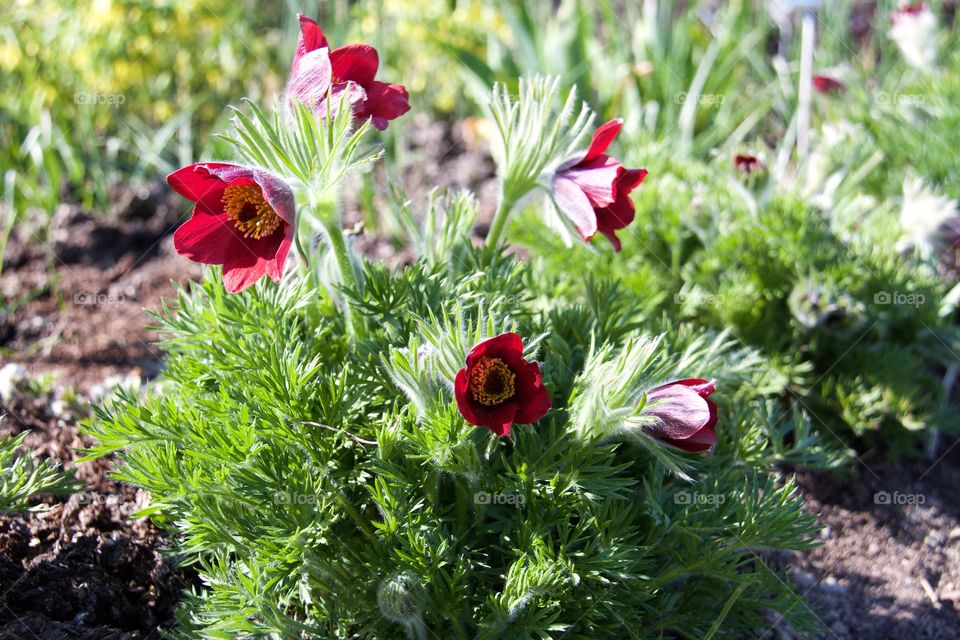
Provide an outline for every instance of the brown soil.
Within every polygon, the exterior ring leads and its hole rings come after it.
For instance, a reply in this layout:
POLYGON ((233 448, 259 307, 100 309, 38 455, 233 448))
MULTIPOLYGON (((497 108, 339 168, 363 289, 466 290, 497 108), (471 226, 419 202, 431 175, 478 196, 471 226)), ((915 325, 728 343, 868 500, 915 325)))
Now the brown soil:
MULTIPOLYGON (((822 545, 811 552, 779 555, 777 563, 786 567, 799 592, 805 597, 826 629, 818 639, 941 640, 960 638, 960 497, 955 490, 960 483, 960 442, 947 443, 938 458, 897 466, 862 459, 848 476, 802 472, 798 476, 809 512, 819 514, 822 545)), ((765 638, 795 638, 791 632, 776 626, 765 638)))

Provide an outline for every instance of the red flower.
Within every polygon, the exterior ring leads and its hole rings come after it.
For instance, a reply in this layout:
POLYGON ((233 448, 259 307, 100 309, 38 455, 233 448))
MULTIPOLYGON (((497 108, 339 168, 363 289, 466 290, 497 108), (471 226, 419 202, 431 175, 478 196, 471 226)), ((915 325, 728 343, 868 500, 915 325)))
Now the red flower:
POLYGON ((764 167, 763 163, 757 156, 742 154, 737 154, 734 158, 734 165, 736 169, 740 171, 746 176, 748 176, 755 172, 762 171, 764 167))
POLYGON ((715 382, 703 379, 683 379, 658 386, 647 393, 647 403, 641 413, 648 416, 655 416, 658 422, 646 427, 647 432, 663 442, 690 452, 703 452, 713 447, 716 441, 715 426, 717 422, 717 408, 708 398, 715 390, 715 382))
POLYGON ((586 153, 570 158, 559 167, 553 179, 553 194, 558 207, 572 222, 585 241, 589 241, 598 231, 608 238, 616 251, 620 251, 621 243, 615 234, 616 230, 624 228, 634 220, 635 209, 629 193, 641 184, 647 174, 646 169, 625 169, 620 162, 604 153, 622 128, 622 119, 613 119, 596 130, 586 153))
POLYGON ((815 90, 820 93, 833 93, 842 91, 845 89, 845 85, 841 82, 829 76, 820 74, 814 74, 812 78, 813 85, 815 90))
POLYGON ((295 215, 294 193, 286 183, 264 170, 222 163, 191 164, 167 176, 168 184, 179 194, 196 203, 190 219, 174 232, 174 247, 179 254, 199 263, 223 265, 223 278, 226 289, 231 292, 239 292, 254 284, 265 273, 278 283, 293 239, 295 215))
POLYGON ((355 116, 360 119, 369 118, 377 129, 384 130, 390 121, 409 111, 408 93, 403 86, 374 80, 379 64, 378 52, 372 46, 364 44, 350 44, 331 51, 322 30, 313 19, 299 14, 300 32, 287 91, 310 106, 323 104, 331 87, 334 96, 344 90, 350 91, 350 102, 354 104, 355 116))
POLYGON ((472 349, 466 359, 466 366, 458 372, 454 383, 455 396, 460 413, 471 424, 488 428, 498 436, 508 436, 513 423, 524 424, 536 422, 546 414, 552 404, 549 394, 543 385, 541 373, 538 363, 524 360, 522 338, 515 333, 505 333, 480 343, 472 349))
POLYGON ((924 2, 917 2, 901 6, 896 9, 892 15, 893 22, 905 16, 914 16, 923 13, 927 8, 924 2))

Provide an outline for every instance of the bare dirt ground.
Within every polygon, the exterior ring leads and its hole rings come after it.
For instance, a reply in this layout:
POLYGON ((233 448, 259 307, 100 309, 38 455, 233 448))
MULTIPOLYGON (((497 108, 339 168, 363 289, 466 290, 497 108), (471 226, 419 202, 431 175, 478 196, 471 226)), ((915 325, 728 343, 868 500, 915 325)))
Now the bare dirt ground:
MULTIPOLYGON (((946 640, 960 638, 960 496, 956 491, 960 477, 960 446, 948 441, 938 459, 895 465, 863 459, 845 477, 822 473, 800 472, 797 477, 809 512, 819 514, 821 546, 806 553, 779 554, 774 562, 784 568, 826 629, 816 637, 823 640, 874 639, 946 640)), ((764 637, 770 640, 796 638, 791 631, 776 626, 764 637)))
MULTIPOLYGON (((75 465, 76 451, 91 443, 76 427, 85 402, 65 402, 64 389, 74 389, 97 400, 118 376, 149 380, 162 370, 162 355, 154 344, 145 309, 158 310, 161 299, 174 293, 170 282, 199 277, 199 268, 174 254, 170 233, 183 219, 188 207, 159 184, 139 192, 118 194, 115 212, 91 215, 74 206, 62 206, 54 221, 52 258, 29 225, 17 229, 0 275, 0 364, 21 363, 33 382, 51 376, 50 383, 14 391, 3 403, 0 438, 30 429, 24 448, 27 455, 55 460, 75 469, 86 490, 68 498, 47 496, 36 501, 49 508, 42 512, 0 515, 0 639, 152 639, 173 624, 176 603, 183 589, 197 582, 193 573, 177 568, 167 536, 147 521, 130 518, 149 499, 138 490, 108 478, 111 459, 75 465)), ((947 441, 942 459, 895 466, 866 458, 845 477, 803 472, 798 475, 809 511, 820 514, 823 544, 811 552, 773 555, 774 562, 784 568, 825 626, 821 639, 928 640, 960 637, 960 448, 947 441), (890 504, 877 504, 876 493, 887 492, 890 504)), ((442 160, 407 172, 402 178, 411 185, 439 183, 479 188, 482 204, 490 205, 492 166, 483 154, 466 153, 461 132, 426 122, 415 132, 413 153, 442 160)), ((396 247, 371 235, 357 243, 373 259, 389 258, 396 247)), ((775 624, 765 638, 796 638, 792 631, 775 624)), ((426 193, 412 189, 413 199, 422 201, 426 193)))
POLYGON ((16 230, 0 278, 0 363, 24 365, 29 381, 40 381, 38 389, 13 389, 0 411, 0 438, 30 430, 23 446, 32 457, 53 459, 76 471, 86 490, 68 497, 44 497, 47 509, 36 513, 0 515, 0 638, 48 639, 77 638, 93 640, 159 638, 159 628, 170 626, 180 593, 194 578, 165 556, 169 543, 165 535, 145 520, 133 520, 129 516, 147 504, 147 496, 108 477, 109 459, 74 466, 78 450, 92 444, 77 428, 77 418, 83 416, 85 400, 66 402, 59 397, 69 388, 96 397, 107 392, 111 378, 149 379, 161 371, 162 359, 152 341, 144 308, 157 310, 161 299, 174 293, 170 282, 199 276, 196 266, 175 256, 169 232, 177 225, 183 208, 158 185, 140 192, 121 195, 116 212, 94 217, 73 206, 62 206, 54 218, 52 256, 38 237, 39 229, 26 225, 16 230))

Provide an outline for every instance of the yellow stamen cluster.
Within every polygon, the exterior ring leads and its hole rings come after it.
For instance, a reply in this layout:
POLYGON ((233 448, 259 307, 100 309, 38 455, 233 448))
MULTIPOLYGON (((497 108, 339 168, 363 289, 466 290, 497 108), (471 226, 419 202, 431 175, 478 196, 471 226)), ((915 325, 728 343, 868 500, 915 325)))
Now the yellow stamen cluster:
POLYGON ((470 388, 476 400, 485 405, 494 405, 502 403, 512 397, 515 393, 515 380, 516 376, 504 362, 498 358, 483 357, 473 367, 470 373, 470 388))
POLYGON ((233 220, 237 229, 247 238, 260 239, 273 233, 280 225, 281 219, 274 209, 267 202, 259 186, 252 184, 234 185, 226 186, 223 194, 222 201, 225 206, 225 212, 228 217, 233 220))

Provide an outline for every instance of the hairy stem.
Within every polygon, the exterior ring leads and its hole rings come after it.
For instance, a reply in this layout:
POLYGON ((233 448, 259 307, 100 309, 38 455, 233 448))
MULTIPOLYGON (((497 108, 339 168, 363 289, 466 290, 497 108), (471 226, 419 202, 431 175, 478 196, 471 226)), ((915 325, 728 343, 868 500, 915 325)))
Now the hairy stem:
MULTIPOLYGON (((336 204, 328 201, 322 201, 314 205, 314 212, 324 229, 336 262, 340 278, 345 288, 358 292, 360 279, 350 255, 343 230, 335 211, 336 204)), ((355 317, 349 300, 344 300, 343 309, 349 332, 355 337, 363 337, 365 327, 362 320, 355 317)))
POLYGON ((517 200, 515 197, 506 196, 501 185, 501 192, 498 207, 495 214, 489 231, 486 237, 485 244, 489 247, 495 247, 499 245, 502 236, 505 230, 508 219, 517 200))

